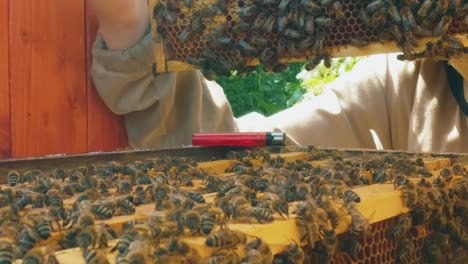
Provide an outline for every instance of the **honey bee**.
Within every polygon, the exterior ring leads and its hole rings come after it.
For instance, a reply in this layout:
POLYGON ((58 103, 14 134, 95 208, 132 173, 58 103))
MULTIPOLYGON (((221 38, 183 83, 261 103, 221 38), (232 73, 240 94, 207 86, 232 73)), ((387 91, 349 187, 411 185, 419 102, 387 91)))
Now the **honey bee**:
POLYGON ((98 224, 96 225, 92 225, 82 229, 77 238, 77 243, 81 249, 88 249, 88 247, 97 248, 108 248, 108 241, 116 238, 116 234, 108 225, 104 224, 98 224))
POLYGON ((232 249, 223 249, 214 252, 207 261, 206 263, 209 264, 213 264, 232 263, 242 263, 244 262, 240 262, 240 258, 238 254, 232 249))
POLYGON ((334 23, 332 19, 331 18, 321 17, 317 17, 319 18, 315 18, 315 22, 317 26, 324 28, 329 28, 334 25, 332 24, 334 23))
POLYGON ((247 243, 244 248, 244 249, 248 256, 251 250, 255 250, 256 252, 252 252, 250 253, 251 257, 247 259, 253 263, 272 263, 273 259, 273 255, 270 248, 266 242, 261 239, 257 237, 254 237, 251 242, 247 243), (258 262, 254 262, 253 259, 254 259, 262 260, 258 262), (256 257, 258 256, 257 251, 260 254, 261 258, 256 257))
POLYGON ((43 246, 41 247, 36 247, 32 249, 23 257, 22 262, 22 263, 29 264, 57 264, 59 263, 55 255, 49 248, 43 246))
POLYGON ((254 45, 262 47, 266 46, 267 42, 267 41, 264 37, 256 36, 252 36, 251 39, 251 43, 254 45))
POLYGON ((227 229, 223 229, 225 230, 220 230, 208 236, 205 243, 207 247, 226 248, 231 248, 236 246, 240 244, 245 244, 247 240, 247 235, 240 231, 238 231, 227 229))
POLYGON ((360 237, 369 235, 371 230, 371 227, 368 219, 367 219, 358 211, 355 202, 351 202, 346 205, 347 209, 352 218, 352 221, 350 233, 356 236, 360 237))
POLYGON ((332 5, 331 4, 331 8, 337 19, 344 19, 345 17, 345 13, 343 12, 343 8, 341 2, 339 1, 334 1, 332 5))
POLYGON ((387 235, 392 239, 394 240, 398 240, 401 238, 405 236, 412 226, 412 219, 410 214, 403 214, 401 215, 400 215, 396 224, 389 228, 387 235))
POLYGON ((119 254, 124 254, 128 249, 132 241, 134 241, 137 237, 139 235, 137 231, 135 230, 129 230, 123 234, 119 239, 115 246, 112 248, 110 252, 113 252, 117 250, 119 254))
POLYGON ((351 39, 350 44, 351 45, 357 47, 364 47, 370 44, 369 43, 367 40, 361 39, 353 39, 355 38, 351 39))
POLYGON ((256 5, 247 5, 249 6, 244 6, 239 8, 238 13, 240 18, 245 18, 254 16, 258 13, 258 9, 256 5))
MULTIPOLYGON (((200 19, 205 18, 211 18, 217 15, 218 11, 218 10, 212 7, 204 6, 194 12, 193 16, 200 18, 200 19)), ((178 161, 177 158, 169 157, 169 159, 173 159, 168 161, 167 164, 174 165, 176 164, 174 163, 179 163, 179 159, 178 161)), ((182 161, 181 163, 186 163, 182 161)))
POLYGON ((239 40, 239 45, 241 48, 247 55, 255 57, 258 56, 258 50, 256 49, 247 42, 244 40, 239 40))
POLYGON ((278 6, 279 10, 284 11, 285 11, 289 4, 290 4, 291 0, 281 0, 281 1, 278 6))
POLYGON ((369 4, 368 4, 366 8, 367 12, 371 13, 371 14, 382 8, 386 5, 385 1, 381 0, 376 0, 369 4))
POLYGON ((23 228, 17 233, 16 238, 16 245, 17 249, 16 253, 18 258, 22 258, 27 252, 34 248, 35 244, 41 239, 35 230, 31 227, 27 225, 23 225, 23 228))
POLYGON ((293 243, 289 245, 285 248, 285 249, 276 255, 274 257, 273 263, 304 263, 305 254, 302 248, 297 243, 293 243))
POLYGON ((432 37, 433 33, 431 30, 429 30, 425 29, 418 25, 419 26, 416 26, 413 30, 414 33, 420 36, 427 37, 432 37))
POLYGON ((13 187, 17 185, 19 183, 20 179, 20 173, 19 175, 18 171, 13 170, 8 173, 7 178, 9 186, 13 187))
POLYGON ((398 10, 395 5, 391 5, 391 6, 387 8, 387 12, 389 15, 391 20, 396 24, 400 24, 402 22, 402 18, 399 11, 398 10))
POLYGON ((395 258, 398 264, 399 263, 409 263, 411 259, 412 255, 414 251, 414 246, 413 241, 407 238, 401 241, 398 245, 396 249, 396 253, 395 258))
POLYGON ((313 211, 315 207, 311 203, 310 201, 305 201, 297 204, 296 215, 296 223, 300 229, 301 235, 301 242, 306 241, 309 246, 312 246, 318 238, 317 234, 319 233, 319 228, 316 222, 315 216, 313 211))
POLYGON ((110 264, 110 262, 107 258, 107 253, 102 249, 91 250, 87 249, 88 250, 83 250, 83 256, 86 262, 86 264, 110 264))
POLYGON ((187 243, 177 239, 170 239, 168 243, 168 250, 170 254, 182 257, 188 262, 186 263, 197 263, 200 259, 200 257, 197 251, 189 246, 187 243))
POLYGON ((311 0, 300 0, 300 4, 301 4, 304 9, 305 7, 306 12, 310 13, 315 16, 319 15, 321 12, 321 8, 315 1, 311 0))
POLYGON ((3 263, 13 263, 16 257, 15 254, 14 242, 10 239, 6 237, 0 237, 0 262, 3 263))
POLYGON ((417 26, 417 24, 411 10, 408 6, 403 6, 400 10, 401 17, 402 21, 403 29, 405 31, 409 31, 417 26))
POLYGON ((308 61, 307 64, 306 63, 305 68, 307 71, 311 71, 317 67, 321 62, 322 60, 322 56, 320 56, 316 55, 318 56, 308 57, 307 60, 308 61))
POLYGON ((462 41, 456 37, 448 35, 444 35, 443 38, 443 40, 447 42, 449 46, 450 47, 456 49, 463 49, 464 47, 464 45, 462 41))
POLYGON ((355 239, 351 238, 345 238, 340 241, 340 244, 343 251, 353 256, 355 256, 359 254, 359 252, 361 252, 363 247, 361 243, 355 239))
POLYGON ((351 190, 345 190, 343 194, 344 195, 344 199, 345 203, 353 202, 358 203, 362 200, 361 199, 358 194, 351 190))
POLYGON ((433 32, 433 36, 435 37, 439 37, 443 35, 447 32, 449 27, 451 24, 453 20, 453 17, 446 15, 442 17, 440 21, 434 29, 433 32))
POLYGON ((332 62, 332 61, 331 57, 329 53, 325 53, 324 55, 323 53, 323 58, 324 66, 327 68, 331 68, 332 62))
POLYGON ((269 17, 267 13, 265 12, 261 12, 256 18, 252 26, 252 29, 256 31, 260 31, 264 26, 266 22, 269 17))
POLYGON ((429 12, 432 8, 433 4, 432 0, 424 0, 424 1, 419 8, 417 13, 419 17, 424 18, 428 15, 429 12))

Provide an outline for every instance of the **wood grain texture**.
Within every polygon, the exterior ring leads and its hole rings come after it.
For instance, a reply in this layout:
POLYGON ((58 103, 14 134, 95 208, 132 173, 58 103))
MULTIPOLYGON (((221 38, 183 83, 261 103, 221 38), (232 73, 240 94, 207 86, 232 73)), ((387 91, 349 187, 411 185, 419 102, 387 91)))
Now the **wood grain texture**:
POLYGON ((8 24, 9 14, 8 16, 9 8, 9 1, 0 1, 0 159, 5 159, 11 157, 10 126, 10 105, 9 82, 9 31, 8 24))
POLYGON ((87 115, 85 62, 84 1, 80 0, 61 1, 57 0, 40 1, 16 0, 10 2, 10 56, 12 141, 12 156, 19 157, 38 156, 61 153, 83 153, 87 151, 87 115))
POLYGON ((87 133, 88 143, 87 141, 88 152, 101 151, 112 151, 124 148, 128 146, 128 139, 122 117, 113 113, 107 108, 97 92, 94 86, 90 72, 92 61, 92 48, 98 29, 98 22, 96 17, 88 7, 86 7, 86 76, 88 120, 88 129, 87 133))

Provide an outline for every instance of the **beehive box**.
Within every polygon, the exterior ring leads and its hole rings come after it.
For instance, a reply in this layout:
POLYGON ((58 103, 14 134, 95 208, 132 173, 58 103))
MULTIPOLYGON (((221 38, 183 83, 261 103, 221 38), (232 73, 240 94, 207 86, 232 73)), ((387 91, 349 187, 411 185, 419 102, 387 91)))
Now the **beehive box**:
POLYGON ((240 73, 250 71, 250 66, 262 63, 266 71, 281 71, 289 61, 308 61, 308 69, 312 68, 324 59, 327 63, 333 57, 371 55, 369 54, 402 52, 407 61, 423 57, 441 58, 459 55, 468 41, 466 37, 468 30, 467 3, 462 1, 387 1, 379 0, 371 1, 345 0, 341 1, 293 0, 198 0, 186 1, 164 0, 149 0, 152 12, 152 26, 154 39, 155 65, 156 73, 188 70, 200 68, 209 79, 211 75, 220 74, 229 75, 231 70, 236 70, 240 73), (458 37, 457 40, 443 38, 444 35, 458 37), (427 43, 433 46, 427 48, 427 43))
MULTIPOLYGON (((190 257, 193 263, 206 263, 210 257, 227 255, 236 252, 239 260, 247 257, 244 247, 256 238, 261 239, 271 253, 270 258, 260 263, 290 263, 420 263, 423 259, 428 262, 441 263, 454 263, 467 252, 461 246, 466 228, 466 213, 468 156, 352 150, 329 150, 310 148, 288 148, 237 150, 233 152, 220 148, 203 148, 139 152, 131 152, 0 162, 0 171, 2 183, 0 199, 2 225, 0 258, 8 262, 10 255, 9 249, 17 248, 18 259, 23 258, 54 256, 60 263, 86 263, 84 255, 88 255, 88 263, 94 263, 101 257, 106 261, 98 263, 123 263, 128 260, 137 263, 178 263, 190 257), (213 246, 233 239, 216 234, 221 226, 215 224, 213 230, 197 228, 203 225, 192 225, 196 217, 180 205, 217 207, 224 196, 232 206, 236 200, 239 216, 236 223, 231 216, 223 229, 247 237, 246 243, 233 243, 220 252, 213 246), (255 214, 265 197, 273 197, 271 192, 288 201, 289 219, 283 219, 276 210, 263 210, 261 214, 255 214), (96 248, 88 245, 93 237, 87 232, 109 227, 113 234, 106 245, 96 248), (120 244, 115 252, 111 250, 130 229, 143 236, 149 229, 156 233, 130 245, 120 244), (52 213, 60 208, 78 222, 72 227, 60 220, 63 230, 50 231, 48 227, 58 228, 52 213), (137 188, 149 186, 147 176, 153 184, 145 194, 166 186, 171 190, 169 195, 146 196, 147 202, 142 201, 137 188), (113 204, 126 195, 133 196, 133 204, 129 206, 113 204), (289 262, 284 258, 294 258, 299 255, 283 254, 286 249, 296 249, 304 255, 289 262), (15 224, 13 207, 18 209, 19 226, 15 224), (188 192, 199 192, 203 198, 197 196, 188 200, 188 192), (183 221, 178 224, 171 216, 182 216, 183 221), (305 230, 312 231, 310 239, 304 239, 305 230), (401 225, 405 219, 413 219, 412 224, 401 225), (342 217, 333 218, 331 207, 342 217), (346 190, 352 190, 355 194, 342 196, 346 190), (92 189, 99 190, 99 195, 93 195, 92 189), (443 198, 445 206, 436 205, 443 198), (81 210, 76 200, 83 200, 81 210), (162 180, 167 178, 170 185, 165 185, 162 180), (416 193, 416 200, 407 198, 416 193), (311 221, 297 221, 309 217, 311 221), (157 233, 164 228, 168 233, 157 233), (208 185, 219 180, 220 184, 208 185), (254 173, 253 179, 246 176, 254 173), (264 174, 258 174, 259 167, 264 174), (87 183, 92 188, 84 188, 87 183), (44 203, 38 202, 42 196, 44 203), (245 198, 248 203, 240 203, 245 198), (309 192, 298 192, 305 189, 309 192)), ((250 259, 269 256, 251 249, 250 259)), ((202 208, 198 216, 204 216, 206 211, 202 208)))

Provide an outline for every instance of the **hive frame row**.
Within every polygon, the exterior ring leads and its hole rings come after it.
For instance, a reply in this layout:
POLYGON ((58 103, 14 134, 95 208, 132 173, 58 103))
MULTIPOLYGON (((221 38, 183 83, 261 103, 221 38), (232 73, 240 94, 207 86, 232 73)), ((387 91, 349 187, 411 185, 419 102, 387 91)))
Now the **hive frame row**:
MULTIPOLYGON (((365 217, 369 217, 370 224, 381 222, 409 211, 403 204, 400 195, 400 191, 395 191, 393 184, 389 183, 385 184, 378 184, 352 189, 363 199, 359 205, 359 210, 365 217), (382 204, 386 205, 384 208, 382 204)), ((292 241, 300 241, 300 234, 293 217, 292 219, 281 221, 276 220, 268 224, 233 224, 229 225, 231 229, 242 231, 249 235, 257 236, 267 241, 271 248, 273 254, 277 253, 292 241), (280 234, 271 230, 283 230, 280 234)), ((135 216, 122 216, 114 217, 110 220, 96 221, 109 224, 112 227, 119 230, 126 221, 133 220, 145 220, 149 216, 144 212, 153 211, 154 204, 138 206, 135 216)), ((74 263, 83 263, 82 253, 80 249, 75 248, 56 252, 56 255, 60 263, 69 263, 71 260, 74 263)), ((219 160, 199 163, 199 166, 213 173, 221 173, 235 161, 229 160, 219 160)), ((425 166, 436 173, 441 169, 452 165, 452 159, 448 158, 430 158, 425 160, 425 166)), ((203 245, 205 241, 203 237, 195 237, 183 239, 200 252, 201 257, 208 257, 213 251, 203 245)), ((286 161, 294 161, 298 159, 307 160, 308 154, 300 152, 280 154, 286 161)), ((41 243, 44 245, 49 245, 54 244, 58 234, 56 233, 48 240, 41 243)), ((338 235, 345 232, 347 228, 345 224, 341 224, 336 231, 338 235)), ((115 263, 115 254, 109 254, 108 257, 111 263, 115 263)), ((208 202, 214 198, 213 194, 204 195, 208 202)), ((254 160, 254 166, 262 166, 262 161, 254 160)), ((324 165, 322 161, 312 161, 312 165, 324 165)), ((73 203, 73 200, 65 200, 65 203, 69 204, 73 203)), ((112 247, 116 241, 114 241, 109 245, 112 247)), ((19 259, 16 263, 22 263, 19 259)))

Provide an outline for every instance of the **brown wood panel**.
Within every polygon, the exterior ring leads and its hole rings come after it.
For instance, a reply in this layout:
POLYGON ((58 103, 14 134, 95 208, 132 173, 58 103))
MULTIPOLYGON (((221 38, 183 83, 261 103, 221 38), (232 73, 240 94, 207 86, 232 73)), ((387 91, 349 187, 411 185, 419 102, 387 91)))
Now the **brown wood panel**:
POLYGON ((11 154, 10 129, 10 105, 9 82, 9 31, 8 24, 9 14, 8 16, 9 8, 9 0, 2 0, 0 3, 0 159, 4 159, 9 158, 11 154))
POLYGON ((43 1, 15 0, 10 2, 10 59, 11 95, 12 153, 14 157, 40 156, 49 154, 68 153, 82 153, 87 151, 87 105, 85 63, 85 17, 83 0, 51 0, 43 1))
POLYGON ((96 16, 86 7, 86 45, 87 75, 86 82, 87 80, 88 108, 88 151, 111 151, 124 148, 128 145, 128 140, 124 124, 122 117, 111 112, 105 105, 96 91, 90 74, 90 70, 92 59, 91 49, 95 39, 98 28, 98 24, 96 16))

